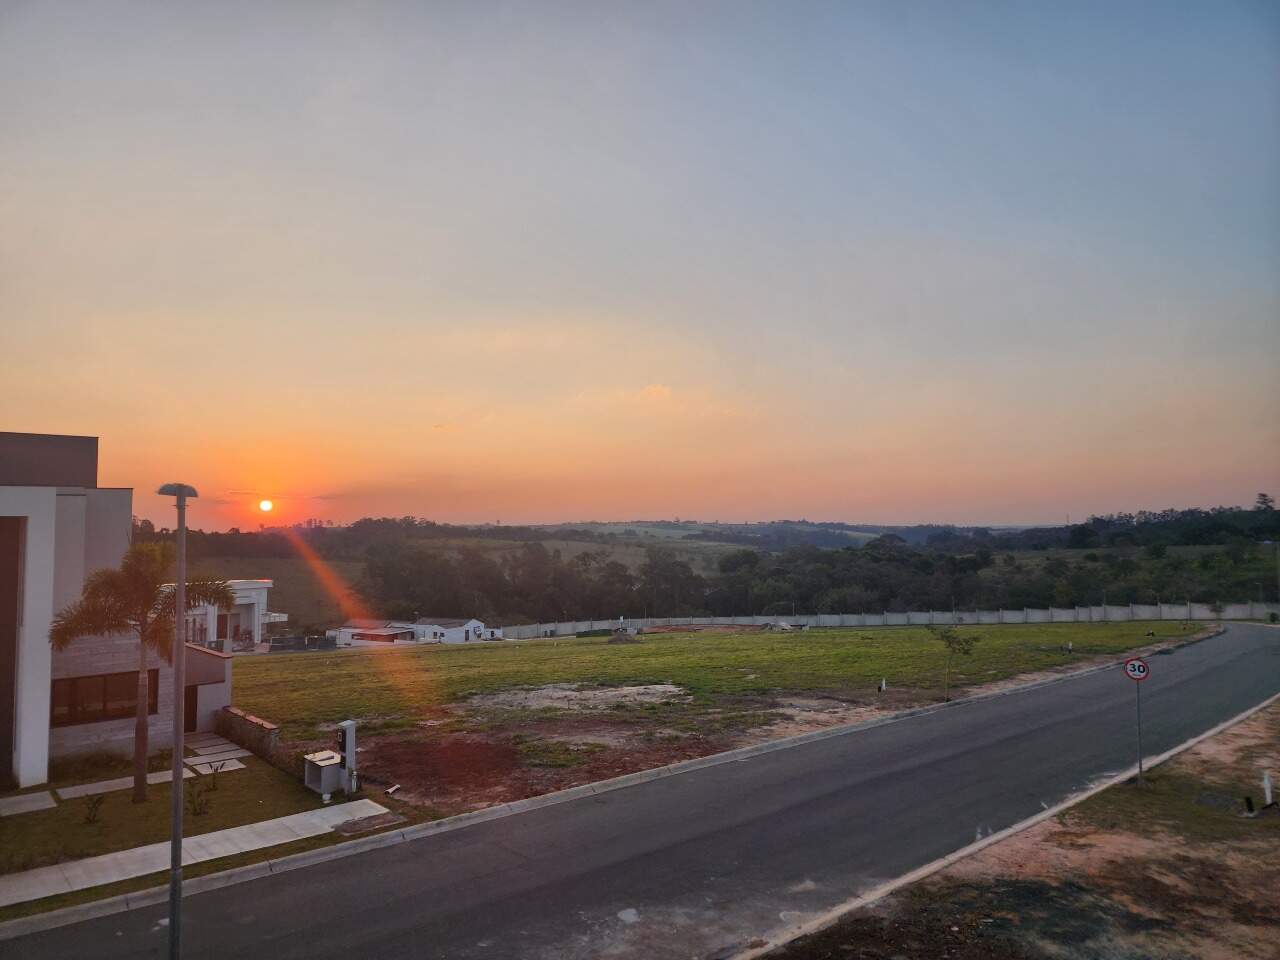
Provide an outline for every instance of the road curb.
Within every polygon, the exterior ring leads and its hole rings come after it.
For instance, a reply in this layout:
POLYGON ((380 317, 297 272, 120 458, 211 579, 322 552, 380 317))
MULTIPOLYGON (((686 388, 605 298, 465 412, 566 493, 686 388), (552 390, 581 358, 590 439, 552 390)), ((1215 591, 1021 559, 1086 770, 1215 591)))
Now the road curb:
MULTIPOLYGON (((880 885, 825 912, 821 916, 789 929, 769 940, 766 944, 727 956, 727 960, 759 960, 802 937, 820 932, 854 911, 871 905, 901 888, 922 880, 990 846, 1005 840, 1063 812, 1104 790, 1135 777, 1139 769, 1136 764, 1121 772, 1106 778, 1075 795, 1024 820, 899 877, 880 885)), ((1144 769, 1150 769, 1246 720, 1280 700, 1279 692, 1251 708, 1163 753, 1144 760, 1144 769)))
MULTIPOLYGON (((472 825, 634 786, 639 784, 864 731, 944 710, 1031 691, 1113 668, 1124 659, 1116 659, 1054 676, 941 703, 899 711, 876 719, 791 736, 621 776, 366 837, 196 877, 183 882, 184 897, 452 831, 472 825)), ((0 941, 168 901, 168 886, 155 887, 0 922, 0 941)), ((1222 634, 1227 627, 1220 625, 1211 632, 1161 648, 1172 651, 1222 634)), ((982 848, 975 844, 964 855, 982 848)), ((1086 793, 1070 803, 1078 802, 1090 794, 1086 793)), ((1032 825, 1030 820, 1017 829, 1032 825)))

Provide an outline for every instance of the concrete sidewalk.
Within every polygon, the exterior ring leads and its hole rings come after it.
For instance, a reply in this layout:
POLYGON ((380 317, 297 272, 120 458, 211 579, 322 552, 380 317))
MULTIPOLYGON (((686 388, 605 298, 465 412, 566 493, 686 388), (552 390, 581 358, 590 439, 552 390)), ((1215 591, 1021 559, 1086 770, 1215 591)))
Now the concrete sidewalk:
POLYGON ((56 805, 52 795, 47 791, 39 791, 0 799, 0 817, 9 816, 52 808, 56 805))
MULTIPOLYGON (((81 784, 58 788, 54 791, 60 800, 65 801, 82 797, 130 789, 134 781, 132 775, 110 780, 81 784)), ((169 770, 148 773, 146 779, 148 784, 153 785, 171 782, 173 773, 169 770)), ((190 769, 184 769, 183 774, 184 780, 196 776, 190 769)))
MULTIPOLYGON (((41 868, 0 876, 0 907, 155 873, 169 868, 170 846, 166 840, 144 846, 41 868)), ((387 812, 386 808, 369 799, 360 799, 274 819, 185 838, 183 842, 183 864, 187 865, 269 847, 327 833, 344 822, 387 812)))

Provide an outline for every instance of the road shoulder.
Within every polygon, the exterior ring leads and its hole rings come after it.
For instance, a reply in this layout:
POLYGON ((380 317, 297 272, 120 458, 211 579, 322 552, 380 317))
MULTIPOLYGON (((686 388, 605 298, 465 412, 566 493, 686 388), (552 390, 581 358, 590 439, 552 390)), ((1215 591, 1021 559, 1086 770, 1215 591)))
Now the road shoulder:
POLYGON ((1105 956, 1273 959, 1280 925, 1280 807, 1260 811, 1256 817, 1245 816, 1245 795, 1261 808, 1263 772, 1280 780, 1280 703, 1273 698, 1269 706, 1191 747, 1151 772, 1143 786, 1126 779, 1067 809, 944 867, 923 880, 847 914, 829 926, 765 954, 772 960, 821 960, 852 957, 876 960, 898 956, 945 956, 962 960, 1073 960, 1105 956))

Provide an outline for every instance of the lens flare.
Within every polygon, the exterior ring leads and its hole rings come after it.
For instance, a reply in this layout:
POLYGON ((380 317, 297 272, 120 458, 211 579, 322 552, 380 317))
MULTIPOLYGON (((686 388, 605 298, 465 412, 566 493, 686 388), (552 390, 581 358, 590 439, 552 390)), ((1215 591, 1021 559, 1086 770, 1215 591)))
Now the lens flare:
MULTIPOLYGON (((439 677, 431 667, 436 658, 429 660, 402 650, 403 656, 393 655, 389 649, 386 655, 376 655, 373 660, 379 668, 377 679, 368 682, 387 690, 399 709, 410 712, 416 704, 435 702, 439 677)), ((373 612, 351 585, 319 555, 294 528, 285 528, 282 533, 309 569, 325 593, 336 603, 346 620, 375 620, 373 612)))
POLYGON ((327 595, 337 604, 344 618, 349 619, 374 619, 374 614, 362 601, 356 592, 329 564, 325 562, 297 531, 291 528, 286 528, 281 531, 293 548, 302 559, 327 595))

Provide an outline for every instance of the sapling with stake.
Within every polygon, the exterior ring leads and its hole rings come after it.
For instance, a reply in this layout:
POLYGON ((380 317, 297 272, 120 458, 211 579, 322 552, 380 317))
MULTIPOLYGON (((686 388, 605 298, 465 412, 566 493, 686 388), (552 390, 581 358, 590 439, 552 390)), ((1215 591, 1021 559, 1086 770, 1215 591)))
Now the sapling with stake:
POLYGON ((933 636, 945 646, 947 653, 944 683, 944 701, 949 701, 950 677, 954 657, 958 654, 965 656, 971 655, 974 646, 979 638, 973 635, 962 635, 953 625, 943 627, 930 627, 929 629, 933 636))

